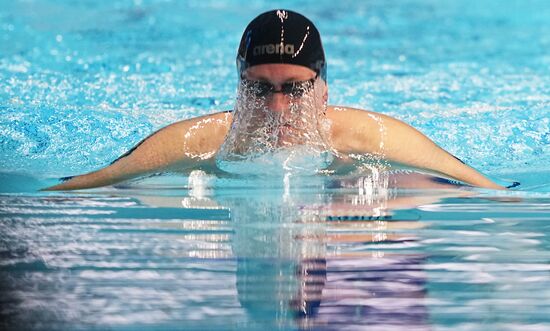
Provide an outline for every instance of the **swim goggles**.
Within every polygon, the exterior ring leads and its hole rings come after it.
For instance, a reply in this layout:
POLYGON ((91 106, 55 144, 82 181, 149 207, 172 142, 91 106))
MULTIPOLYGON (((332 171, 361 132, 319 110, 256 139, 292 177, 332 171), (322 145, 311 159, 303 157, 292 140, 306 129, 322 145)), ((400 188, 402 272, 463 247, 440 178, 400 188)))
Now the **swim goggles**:
POLYGON ((264 97, 271 94, 277 93, 281 93, 288 96, 293 97, 300 97, 311 90, 313 88, 315 80, 317 79, 318 75, 317 75, 311 79, 303 81, 297 81, 287 82, 282 84, 280 90, 276 90, 275 86, 269 82, 263 81, 250 80, 243 77, 241 77, 241 82, 245 87, 250 88, 250 91, 257 97, 264 97))

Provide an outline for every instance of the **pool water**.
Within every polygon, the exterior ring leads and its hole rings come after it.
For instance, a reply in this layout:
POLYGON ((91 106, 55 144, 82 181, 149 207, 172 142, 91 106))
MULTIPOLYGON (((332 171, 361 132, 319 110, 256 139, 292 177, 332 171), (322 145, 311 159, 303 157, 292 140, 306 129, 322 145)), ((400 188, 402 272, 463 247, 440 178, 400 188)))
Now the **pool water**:
POLYGON ((393 185, 398 174, 382 180, 372 173, 341 176, 221 177, 200 173, 159 176, 111 187, 75 192, 38 192, 61 177, 94 170, 111 162, 156 129, 178 120, 233 108, 236 88, 235 51, 247 21, 275 5, 268 1, 19 1, 0 1, 0 325, 1 329, 92 330, 182 329, 219 330, 311 329, 318 330, 546 330, 550 328, 550 193, 550 5, 545 1, 353 1, 279 1, 276 5, 304 13, 314 21, 321 32, 329 64, 330 103, 369 109, 394 116, 416 127, 446 149, 499 182, 520 181, 521 185, 505 193, 459 186, 435 189, 403 189, 393 185))

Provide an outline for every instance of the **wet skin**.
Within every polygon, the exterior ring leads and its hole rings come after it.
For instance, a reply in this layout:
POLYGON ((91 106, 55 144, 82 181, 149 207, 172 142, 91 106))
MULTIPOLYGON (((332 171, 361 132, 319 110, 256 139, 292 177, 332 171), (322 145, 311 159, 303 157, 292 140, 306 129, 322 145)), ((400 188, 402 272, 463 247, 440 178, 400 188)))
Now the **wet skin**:
POLYGON ((319 115, 325 112, 325 105, 327 98, 327 85, 320 79, 316 79, 317 75, 314 71, 301 66, 285 65, 278 65, 262 65, 249 68, 242 77, 249 81, 267 83, 273 87, 274 92, 256 98, 258 108, 249 110, 255 112, 258 125, 262 126, 267 121, 262 117, 276 118, 280 124, 275 127, 268 128, 275 131, 270 133, 276 135, 280 146, 287 146, 298 145, 302 142, 301 136, 312 130, 320 131, 319 122, 319 115), (283 86, 296 82, 303 83, 307 88, 303 91, 308 95, 298 96, 282 92, 283 86), (322 98, 317 98, 314 89, 316 84, 322 87, 322 98), (311 114, 299 114, 305 111, 311 114), (263 114, 270 111, 272 114, 263 114), (300 107, 304 101, 304 107, 300 107))
MULTIPOLYGON (((494 183, 472 168, 458 160, 414 128, 392 117, 364 110, 338 106, 328 106, 325 113, 320 112, 319 117, 328 119, 331 123, 326 141, 341 162, 351 155, 360 155, 365 154, 376 155, 390 161, 412 167, 424 169, 477 186, 495 189, 503 189, 503 187, 494 183)), ((222 112, 176 122, 161 129, 145 139, 132 150, 108 166, 97 171, 74 177, 60 184, 48 188, 45 190, 68 190, 90 188, 114 184, 121 181, 163 171, 187 171, 195 169, 213 170, 215 157, 227 134, 233 119, 231 112, 222 112)), ((244 74, 246 79, 270 82, 278 91, 284 83, 312 79, 316 73, 305 67, 286 64, 264 64, 251 67, 244 74)), ((268 110, 285 116, 285 112, 291 100, 289 96, 279 93, 272 93, 266 100, 268 110)), ((316 101, 321 108, 328 98, 328 88, 321 79, 324 89, 316 101)), ((290 133, 292 128, 281 129, 281 134, 290 133)))

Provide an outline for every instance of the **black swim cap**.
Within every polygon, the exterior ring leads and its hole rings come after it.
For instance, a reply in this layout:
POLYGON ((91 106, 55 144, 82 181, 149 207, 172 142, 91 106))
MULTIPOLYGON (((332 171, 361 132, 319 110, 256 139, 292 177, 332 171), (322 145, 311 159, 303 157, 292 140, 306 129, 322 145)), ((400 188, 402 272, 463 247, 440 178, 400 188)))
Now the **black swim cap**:
POLYGON ((252 20, 246 28, 241 39, 237 57, 237 67, 240 74, 250 67, 255 65, 276 63, 300 65, 312 69, 326 81, 326 62, 319 32, 312 22, 301 14, 286 10, 273 10, 264 13, 252 20))

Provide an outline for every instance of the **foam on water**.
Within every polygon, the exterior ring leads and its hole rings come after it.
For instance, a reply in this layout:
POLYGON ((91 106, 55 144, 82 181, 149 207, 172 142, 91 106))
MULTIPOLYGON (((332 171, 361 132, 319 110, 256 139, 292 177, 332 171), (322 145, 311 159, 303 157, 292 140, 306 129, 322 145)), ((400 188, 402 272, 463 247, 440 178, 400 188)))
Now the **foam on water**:
POLYGON ((323 115, 326 111, 326 103, 323 97, 325 89, 325 82, 320 79, 295 84, 291 93, 280 97, 289 99, 289 104, 282 109, 271 109, 274 96, 270 95, 258 95, 261 83, 242 79, 240 83, 232 122, 228 133, 216 157, 216 164, 220 169, 233 174, 274 175, 280 175, 286 173, 294 173, 313 174, 317 171, 327 168, 332 162, 334 158, 329 139, 330 122, 323 115))

